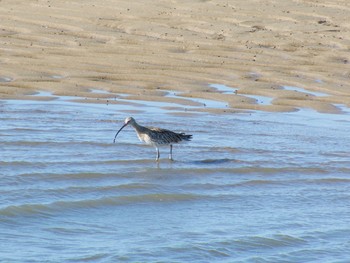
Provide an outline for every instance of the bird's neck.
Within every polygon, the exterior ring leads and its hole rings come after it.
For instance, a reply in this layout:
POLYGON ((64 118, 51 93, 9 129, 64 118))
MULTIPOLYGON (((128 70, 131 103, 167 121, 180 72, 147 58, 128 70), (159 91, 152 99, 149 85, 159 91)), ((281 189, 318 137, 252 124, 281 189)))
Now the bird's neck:
POLYGON ((142 132, 142 131, 146 128, 140 125, 135 122, 132 124, 132 126, 136 131, 138 133, 142 132))

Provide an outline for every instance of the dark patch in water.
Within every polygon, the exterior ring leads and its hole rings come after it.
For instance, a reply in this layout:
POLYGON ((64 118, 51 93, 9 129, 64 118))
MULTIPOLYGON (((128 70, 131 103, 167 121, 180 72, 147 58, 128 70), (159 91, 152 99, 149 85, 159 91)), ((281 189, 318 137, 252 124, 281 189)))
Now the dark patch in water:
POLYGON ((236 162, 236 160, 234 159, 222 158, 224 159, 206 159, 192 162, 195 164, 220 164, 225 163, 236 162))

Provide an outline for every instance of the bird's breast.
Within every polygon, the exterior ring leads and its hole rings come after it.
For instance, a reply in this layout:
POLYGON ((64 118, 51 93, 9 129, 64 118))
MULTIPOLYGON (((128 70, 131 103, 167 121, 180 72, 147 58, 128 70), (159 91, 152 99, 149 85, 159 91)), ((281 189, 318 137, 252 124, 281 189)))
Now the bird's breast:
POLYGON ((148 144, 152 144, 152 140, 151 140, 150 136, 144 133, 138 133, 138 137, 140 141, 145 143, 148 144))

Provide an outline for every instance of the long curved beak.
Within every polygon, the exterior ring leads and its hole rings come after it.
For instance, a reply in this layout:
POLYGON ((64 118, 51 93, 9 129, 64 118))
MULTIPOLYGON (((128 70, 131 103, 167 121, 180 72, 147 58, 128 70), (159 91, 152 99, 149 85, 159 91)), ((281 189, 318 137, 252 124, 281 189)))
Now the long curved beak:
POLYGON ((128 123, 127 123, 123 125, 116 134, 114 139, 113 143, 115 143, 116 138, 119 133, 122 129, 128 125, 128 123))

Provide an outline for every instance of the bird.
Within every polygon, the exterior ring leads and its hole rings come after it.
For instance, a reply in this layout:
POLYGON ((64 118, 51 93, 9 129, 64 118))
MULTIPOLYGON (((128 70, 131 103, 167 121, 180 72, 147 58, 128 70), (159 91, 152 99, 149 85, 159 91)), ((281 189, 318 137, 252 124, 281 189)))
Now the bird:
POLYGON ((118 131, 115 136, 113 142, 114 144, 119 133, 122 129, 128 125, 131 125, 135 130, 140 141, 145 142, 146 144, 154 146, 156 149, 156 160, 158 163, 160 155, 159 151, 159 147, 165 145, 170 145, 169 159, 173 162, 172 154, 172 150, 173 144, 192 140, 192 136, 184 133, 178 133, 165 129, 154 127, 148 127, 142 126, 137 123, 133 117, 129 117, 125 119, 124 124, 118 131))

